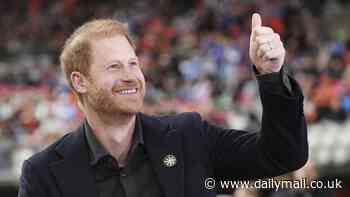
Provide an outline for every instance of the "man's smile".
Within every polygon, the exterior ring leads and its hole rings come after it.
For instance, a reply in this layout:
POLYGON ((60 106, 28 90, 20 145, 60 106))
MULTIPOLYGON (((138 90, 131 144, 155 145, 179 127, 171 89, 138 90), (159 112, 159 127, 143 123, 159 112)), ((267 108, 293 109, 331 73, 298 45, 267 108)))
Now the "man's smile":
POLYGON ((138 88, 130 88, 126 89, 121 89, 114 92, 117 93, 119 95, 132 95, 138 93, 139 89, 138 91, 138 88))

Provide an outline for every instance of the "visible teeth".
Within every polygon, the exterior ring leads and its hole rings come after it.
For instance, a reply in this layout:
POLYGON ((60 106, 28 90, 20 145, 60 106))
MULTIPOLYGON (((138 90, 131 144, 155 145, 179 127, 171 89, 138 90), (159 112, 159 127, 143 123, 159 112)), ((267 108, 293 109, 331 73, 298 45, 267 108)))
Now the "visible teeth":
POLYGON ((137 92, 136 88, 132 89, 118 91, 119 94, 133 94, 137 92))

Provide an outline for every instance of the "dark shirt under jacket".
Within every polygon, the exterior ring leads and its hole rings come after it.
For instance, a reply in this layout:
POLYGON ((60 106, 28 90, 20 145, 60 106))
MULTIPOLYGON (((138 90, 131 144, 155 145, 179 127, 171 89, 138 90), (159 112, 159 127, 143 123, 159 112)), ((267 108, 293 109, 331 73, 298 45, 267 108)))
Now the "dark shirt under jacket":
POLYGON ((149 159, 145 150, 142 132, 142 127, 138 117, 137 119, 131 146, 128 154, 127 163, 125 167, 119 167, 117 160, 112 157, 97 139, 87 121, 85 120, 84 125, 85 133, 89 148, 90 164, 93 170, 95 177, 95 182, 99 193, 99 197, 137 197, 141 196, 146 197, 162 197, 159 184, 157 181, 149 159))

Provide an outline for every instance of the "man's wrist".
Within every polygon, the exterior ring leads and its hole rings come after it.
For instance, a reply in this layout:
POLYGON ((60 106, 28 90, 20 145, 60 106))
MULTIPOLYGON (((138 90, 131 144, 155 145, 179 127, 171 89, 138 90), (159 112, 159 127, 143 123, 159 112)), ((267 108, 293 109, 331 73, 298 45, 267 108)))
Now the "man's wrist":
POLYGON ((269 73, 261 74, 255 65, 252 65, 253 69, 259 84, 263 89, 267 89, 276 93, 291 95, 292 95, 292 90, 288 75, 285 66, 282 66, 279 72, 273 72, 269 73))
POLYGON ((276 73, 278 73, 282 70, 282 66, 281 69, 278 71, 269 71, 263 70, 254 64, 253 65, 253 69, 256 76, 265 75, 276 73))

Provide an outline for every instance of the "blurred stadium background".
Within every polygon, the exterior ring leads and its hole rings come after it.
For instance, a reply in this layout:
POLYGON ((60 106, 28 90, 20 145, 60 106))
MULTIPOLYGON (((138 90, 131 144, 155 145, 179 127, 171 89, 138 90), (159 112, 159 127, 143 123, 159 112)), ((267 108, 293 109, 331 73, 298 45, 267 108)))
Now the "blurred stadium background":
POLYGON ((207 119, 222 126, 239 129, 258 130, 261 116, 261 105, 258 99, 257 85, 252 72, 248 55, 251 15, 255 10, 262 14, 264 25, 268 25, 281 35, 287 49, 286 65, 301 85, 305 95, 304 110, 309 126, 310 161, 305 169, 287 176, 293 178, 306 177, 310 179, 325 180, 337 178, 342 180, 343 189, 318 190, 300 194, 275 193, 268 191, 244 191, 236 192, 236 197, 261 196, 320 196, 341 197, 350 196, 350 24, 349 1, 323 0, 185 0, 178 1, 164 0, 135 0, 131 1, 115 0, 64 0, 56 1, 34 0, 13 0, 0 2, 0 185, 0 197, 8 197, 17 196, 17 187, 22 161, 42 149, 79 124, 83 118, 60 71, 58 56, 66 38, 77 27, 88 20, 98 18, 113 17, 126 23, 137 43, 137 51, 146 76, 148 89, 144 111, 151 114, 166 114, 197 110, 207 119))

